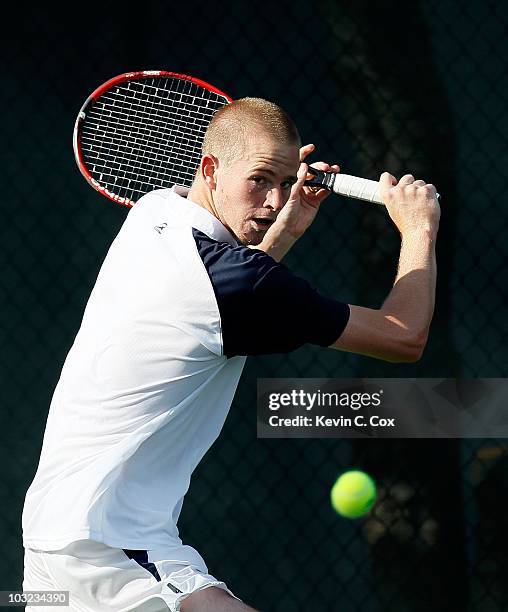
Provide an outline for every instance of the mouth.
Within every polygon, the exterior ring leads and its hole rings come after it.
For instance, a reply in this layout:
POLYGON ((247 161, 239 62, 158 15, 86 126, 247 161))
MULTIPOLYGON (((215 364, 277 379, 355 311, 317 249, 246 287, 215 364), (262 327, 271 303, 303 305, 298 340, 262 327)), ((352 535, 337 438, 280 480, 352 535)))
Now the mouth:
POLYGON ((274 223, 275 219, 273 219, 265 217, 258 217, 256 218, 252 218, 251 220, 254 224, 258 226, 258 228, 267 229, 274 223))

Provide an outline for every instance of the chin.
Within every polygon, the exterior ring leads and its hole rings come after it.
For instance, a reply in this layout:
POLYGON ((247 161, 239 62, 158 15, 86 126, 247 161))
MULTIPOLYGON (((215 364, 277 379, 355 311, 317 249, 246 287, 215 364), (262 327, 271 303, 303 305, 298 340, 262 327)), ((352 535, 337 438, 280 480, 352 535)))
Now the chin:
POLYGON ((241 243, 246 246, 255 246, 259 245, 262 241, 264 237, 265 233, 261 235, 257 233, 254 235, 244 237, 244 239, 240 240, 241 243))
POLYGON ((250 241, 249 244, 252 246, 256 246, 260 244, 262 242, 263 238, 264 237, 256 237, 256 238, 250 241))

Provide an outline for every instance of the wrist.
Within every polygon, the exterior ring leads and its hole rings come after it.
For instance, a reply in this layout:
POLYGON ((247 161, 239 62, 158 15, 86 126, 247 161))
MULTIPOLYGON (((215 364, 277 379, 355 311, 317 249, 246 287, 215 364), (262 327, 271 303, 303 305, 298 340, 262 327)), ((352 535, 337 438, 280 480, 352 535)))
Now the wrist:
POLYGON ((407 228, 401 231, 401 236, 403 241, 426 241, 435 242, 437 235, 438 227, 429 224, 424 226, 419 226, 415 228, 407 228))
POLYGON ((297 238, 288 231, 279 229, 273 226, 268 231, 262 241, 255 248, 262 250, 277 261, 280 261, 296 242, 297 238))

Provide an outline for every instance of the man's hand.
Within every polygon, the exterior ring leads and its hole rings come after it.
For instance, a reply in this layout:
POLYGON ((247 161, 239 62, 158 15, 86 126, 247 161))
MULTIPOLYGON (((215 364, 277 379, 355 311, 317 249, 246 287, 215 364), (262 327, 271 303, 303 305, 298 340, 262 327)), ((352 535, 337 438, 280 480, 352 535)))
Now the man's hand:
MULTIPOLYGON (((262 242, 254 248, 262 250, 271 256, 277 261, 281 260, 294 244, 304 233, 312 223, 317 213, 321 203, 330 193, 327 189, 303 186, 308 176, 308 165, 303 161, 316 147, 311 143, 300 148, 300 165, 297 175, 297 180, 292 187, 289 198, 279 214, 274 224, 270 227, 262 242)), ((341 170, 338 165, 332 165, 322 162, 316 162, 311 166, 324 171, 337 173, 341 170)))
POLYGON ((428 184, 422 180, 415 180, 413 176, 409 174, 403 176, 398 182, 394 176, 385 171, 380 178, 380 194, 392 220, 403 237, 408 234, 421 231, 430 232, 434 237, 438 228, 440 216, 440 209, 434 185, 428 184))
MULTIPOLYGON (((308 166, 304 161, 307 156, 315 150, 314 144, 308 144, 300 148, 300 166, 297 175, 297 181, 293 186, 288 200, 281 212, 279 214, 275 224, 285 231, 295 240, 299 239, 305 232, 312 223, 318 211, 321 202, 329 196, 330 192, 323 188, 308 187, 303 185, 308 176, 308 166)), ((322 162, 316 162, 311 165, 317 169, 329 172, 337 173, 341 170, 338 165, 332 165, 322 162)))

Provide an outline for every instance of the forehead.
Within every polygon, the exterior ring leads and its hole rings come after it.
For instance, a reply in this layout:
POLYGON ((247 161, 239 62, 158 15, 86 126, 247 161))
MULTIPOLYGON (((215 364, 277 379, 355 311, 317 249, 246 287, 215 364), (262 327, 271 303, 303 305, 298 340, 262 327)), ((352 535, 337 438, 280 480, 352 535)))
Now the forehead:
POLYGON ((278 169, 290 172, 296 172, 299 164, 299 146, 295 143, 281 142, 270 136, 251 133, 246 135, 242 153, 239 160, 245 166, 266 166, 274 171, 278 169))

